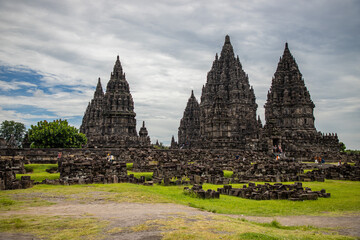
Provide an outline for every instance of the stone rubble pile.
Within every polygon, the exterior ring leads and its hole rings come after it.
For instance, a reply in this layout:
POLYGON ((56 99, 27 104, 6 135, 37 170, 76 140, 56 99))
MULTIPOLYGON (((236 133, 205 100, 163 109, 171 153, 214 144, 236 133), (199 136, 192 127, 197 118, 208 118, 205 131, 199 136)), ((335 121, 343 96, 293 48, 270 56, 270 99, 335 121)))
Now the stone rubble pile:
POLYGON ((220 197, 220 195, 218 191, 213 190, 209 189, 206 191, 202 189, 202 185, 196 184, 190 189, 189 187, 184 187, 184 193, 188 195, 194 195, 199 198, 204 199, 216 198, 219 199, 220 197))
POLYGON ((327 168, 323 168, 319 167, 318 169, 315 169, 306 173, 306 177, 312 180, 313 181, 317 181, 317 179, 323 178, 337 180, 343 180, 360 181, 360 166, 358 165, 353 166, 348 164, 343 164, 339 166, 332 166, 327 168))
POLYGON ((240 165, 236 168, 234 170, 233 178, 237 179, 239 182, 254 181, 279 182, 300 181, 299 176, 303 171, 306 165, 294 160, 286 159, 281 160, 270 160, 262 162, 258 162, 254 164, 244 163, 240 165))
POLYGON ((30 180, 30 176, 22 176, 20 180, 16 180, 16 173, 25 173, 24 165, 23 164, 21 160, 13 159, 12 160, 8 159, 6 160, 0 160, 0 190, 4 190, 21 189, 29 188, 33 186, 33 182, 34 181, 30 180))
POLYGON ((255 183, 249 183, 248 186, 244 185, 243 188, 234 188, 230 185, 226 185, 222 188, 217 189, 220 194, 239 197, 248 199, 259 200, 275 200, 286 199, 294 201, 312 200, 316 200, 320 197, 329 198, 331 193, 326 193, 325 188, 320 191, 313 191, 308 187, 303 188, 302 183, 298 182, 297 183, 288 185, 279 183, 276 183, 272 185, 268 183, 255 185, 255 183))
POLYGON ((69 156, 61 158, 59 161, 60 183, 65 185, 72 184, 79 184, 102 183, 112 183, 127 182, 129 177, 127 175, 126 162, 110 161, 104 157, 100 157, 96 155, 92 154, 85 156, 75 156, 73 157, 69 156))

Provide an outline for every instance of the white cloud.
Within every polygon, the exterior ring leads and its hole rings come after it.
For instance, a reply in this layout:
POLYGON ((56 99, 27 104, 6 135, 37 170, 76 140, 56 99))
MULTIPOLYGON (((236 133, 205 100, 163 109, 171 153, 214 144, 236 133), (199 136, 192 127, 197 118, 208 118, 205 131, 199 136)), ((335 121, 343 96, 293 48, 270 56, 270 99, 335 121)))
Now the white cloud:
MULTIPOLYGON (((279 0, 275 1, 192 1, 188 0, 170 1, 80 1, 0 1, 0 63, 9 66, 23 66, 43 76, 38 88, 30 86, 34 96, 7 97, 0 96, 1 106, 35 106, 62 116, 81 116, 92 96, 98 77, 101 77, 104 90, 116 58, 119 53, 134 99, 138 122, 146 119, 150 136, 168 144, 172 134, 177 135, 177 128, 191 90, 193 88, 198 100, 216 52, 220 52, 226 34, 230 35, 234 48, 254 88, 258 105, 258 111, 264 124, 263 104, 285 42, 289 42, 290 48, 297 61, 316 107, 316 123, 323 132, 333 132, 332 126, 344 124, 334 111, 333 105, 347 105, 349 113, 346 123, 356 126, 356 105, 359 99, 360 66, 360 34, 359 1, 342 2, 317 0, 311 2, 279 0), (60 86, 69 86, 70 94, 60 86)), ((360 148, 360 136, 350 135, 348 129, 339 129, 339 137, 349 147, 360 148)), ((0 88, 6 91, 20 89, 0 81, 0 88)))
POLYGON ((36 87, 36 85, 28 82, 20 81, 11 81, 9 82, 0 80, 0 89, 4 90, 5 91, 16 90, 21 89, 22 86, 27 87, 36 87))

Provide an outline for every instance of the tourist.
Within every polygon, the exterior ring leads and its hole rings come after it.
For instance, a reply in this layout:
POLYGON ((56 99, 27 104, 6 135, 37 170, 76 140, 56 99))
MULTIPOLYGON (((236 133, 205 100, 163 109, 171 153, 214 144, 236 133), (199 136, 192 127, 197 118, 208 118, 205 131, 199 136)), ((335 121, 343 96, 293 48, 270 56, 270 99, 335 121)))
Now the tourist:
POLYGON ((338 163, 338 166, 341 166, 341 158, 338 163))
POLYGON ((323 164, 325 164, 325 161, 323 157, 321 160, 322 165, 323 164))
POLYGON ((62 156, 62 152, 58 152, 57 160, 60 160, 62 156))

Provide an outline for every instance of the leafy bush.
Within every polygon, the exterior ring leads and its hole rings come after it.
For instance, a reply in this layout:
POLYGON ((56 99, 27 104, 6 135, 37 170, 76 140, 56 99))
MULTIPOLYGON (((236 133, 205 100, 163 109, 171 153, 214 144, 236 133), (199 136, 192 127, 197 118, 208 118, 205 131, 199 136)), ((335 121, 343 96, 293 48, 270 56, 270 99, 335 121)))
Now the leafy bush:
POLYGON ((52 122, 47 122, 46 120, 38 122, 37 125, 32 125, 28 132, 28 139, 31 143, 31 148, 80 148, 87 143, 86 136, 78 131, 78 129, 72 126, 68 125, 67 120, 63 120, 55 120, 52 122))

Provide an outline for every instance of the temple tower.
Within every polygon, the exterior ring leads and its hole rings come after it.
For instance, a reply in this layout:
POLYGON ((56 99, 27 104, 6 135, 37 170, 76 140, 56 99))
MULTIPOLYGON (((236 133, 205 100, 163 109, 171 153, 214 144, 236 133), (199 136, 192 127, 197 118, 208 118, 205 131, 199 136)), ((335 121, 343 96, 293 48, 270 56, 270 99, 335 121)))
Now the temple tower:
POLYGON ((200 138, 200 106, 192 90, 190 98, 188 100, 187 105, 184 111, 183 117, 180 122, 180 125, 178 129, 178 143, 179 147, 184 148, 191 148, 198 147, 198 142, 200 138))
POLYGON ((91 141, 101 137, 102 133, 103 117, 103 104, 104 94, 101 83, 101 79, 99 77, 93 99, 89 103, 84 116, 83 119, 82 124, 80 128, 80 132, 84 133, 88 138, 88 144, 91 144, 91 141))
POLYGON ((220 58, 216 55, 211 69, 207 75, 207 81, 205 86, 203 86, 200 107, 200 131, 202 147, 221 148, 225 147, 241 149, 248 148, 254 148, 252 143, 258 139, 259 125, 256 116, 257 105, 255 101, 256 100, 253 88, 250 86, 248 76, 243 70, 238 55, 235 59, 233 48, 230 41, 230 37, 226 35, 220 58))
POLYGON ((277 128, 286 129, 306 130, 315 131, 313 110, 315 106, 306 87, 298 66, 294 58, 291 54, 286 42, 283 55, 280 59, 277 69, 272 80, 272 84, 269 93, 268 91, 267 101, 265 105, 265 115, 266 125, 272 125, 277 128))
POLYGON ((264 127, 264 138, 267 142, 268 152, 272 151, 273 146, 281 146, 282 150, 286 152, 288 156, 292 156, 297 157, 301 156, 311 158, 309 153, 320 154, 325 151, 330 152, 338 152, 338 140, 336 134, 329 142, 321 133, 316 130, 314 122, 315 120, 313 112, 315 106, 305 85, 304 80, 296 62, 290 51, 286 42, 283 54, 279 61, 276 71, 272 80, 271 88, 267 96, 267 101, 265 104, 265 117, 266 123, 264 127))
POLYGON ((134 104, 130 89, 124 73, 118 55, 106 89, 106 93, 103 92, 100 80, 100 78, 93 98, 87 107, 80 130, 82 132, 88 137, 88 147, 127 147, 150 146, 150 140, 147 135, 147 131, 144 124, 140 131, 140 138, 136 131, 136 122, 134 108, 134 104))
POLYGON ((124 136, 137 136, 136 127, 136 122, 134 108, 134 104, 130 89, 124 73, 118 55, 106 89, 106 93, 104 99, 105 104, 104 107, 104 129, 103 133, 106 135, 118 134, 124 136))

